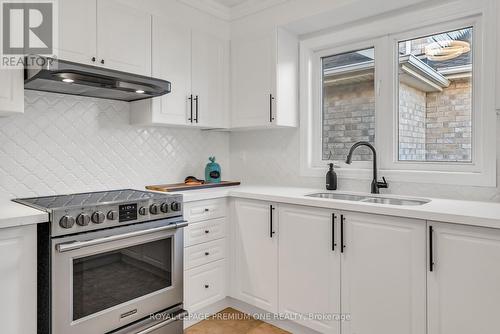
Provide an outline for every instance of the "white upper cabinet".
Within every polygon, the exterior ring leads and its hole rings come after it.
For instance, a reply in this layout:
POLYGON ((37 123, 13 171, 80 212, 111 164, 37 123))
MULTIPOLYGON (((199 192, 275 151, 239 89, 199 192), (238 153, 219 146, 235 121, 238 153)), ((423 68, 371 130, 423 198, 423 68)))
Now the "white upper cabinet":
POLYGON ((191 29, 181 24, 172 24, 165 20, 156 16, 153 17, 152 36, 152 76, 158 78, 166 80, 171 82, 173 88, 171 93, 155 98, 131 103, 131 122, 134 124, 151 125, 179 125, 179 126, 191 124, 190 117, 191 108, 189 99, 191 92, 191 29))
POLYGON ((240 300, 270 312, 277 313, 278 307, 278 225, 275 207, 272 203, 249 200, 234 200, 234 227, 233 231, 234 251, 233 259, 234 275, 232 281, 233 286, 232 297, 240 300))
POLYGON ((0 116, 6 116, 24 112, 24 73, 23 69, 2 69, 0 72, 0 116))
MULTIPOLYGON (((424 221, 393 217, 353 213, 344 213, 343 234, 342 273, 342 314, 350 314, 351 320, 342 322, 342 334, 369 333, 400 334, 420 334, 426 332, 426 276, 425 272, 426 256, 425 248, 426 242, 426 226, 424 221)), ((483 331, 469 331, 470 332, 487 333, 483 331)))
POLYGON ((128 7, 114 0, 97 0, 97 42, 98 60, 100 64, 113 69, 147 76, 151 76, 151 15, 135 8, 128 7))
POLYGON ((59 16, 59 35, 57 40, 55 53, 60 59, 98 66, 103 66, 111 69, 133 73, 147 76, 151 76, 151 15, 138 9, 129 7, 115 0, 60 0, 58 4, 59 16))
POLYGON ((428 308, 429 334, 468 334, 472 333, 491 334, 498 333, 500 326, 500 319, 499 315, 500 305, 500 230, 441 223, 428 222, 431 229, 429 236, 429 258, 434 264, 431 272, 428 267, 428 308))
POLYGON ((58 5, 59 20, 58 29, 59 34, 56 40, 57 45, 55 52, 56 56, 61 59, 91 65, 97 65, 97 27, 96 0, 90 0, 83 1, 79 0, 59 0, 58 5))
POLYGON ((279 28, 263 33, 256 33, 250 36, 238 36, 231 41, 231 128, 239 128, 286 127, 298 127, 298 38, 284 29, 279 28))
POLYGON ((152 50, 153 58, 153 76, 170 81, 172 85, 172 92, 161 97, 132 103, 131 124, 196 127, 208 129, 221 128, 228 128, 229 119, 228 115, 229 49, 229 42, 206 33, 193 30, 187 26, 177 23, 172 23, 163 18, 153 17, 153 35, 152 50))
MULTIPOLYGON (((340 248, 338 243, 339 237, 339 215, 325 209, 279 204, 279 210, 280 231, 279 236, 279 312, 293 317, 302 314, 340 314, 340 248)), ((336 334, 340 333, 340 322, 335 319, 301 319, 297 317, 299 323, 321 333, 336 334)))
POLYGON ((228 66, 229 62, 229 43, 221 39, 206 33, 195 30, 193 30, 192 37, 192 90, 195 101, 194 116, 195 124, 205 127, 212 128, 223 128, 227 127, 228 123, 227 111, 229 70, 228 66))

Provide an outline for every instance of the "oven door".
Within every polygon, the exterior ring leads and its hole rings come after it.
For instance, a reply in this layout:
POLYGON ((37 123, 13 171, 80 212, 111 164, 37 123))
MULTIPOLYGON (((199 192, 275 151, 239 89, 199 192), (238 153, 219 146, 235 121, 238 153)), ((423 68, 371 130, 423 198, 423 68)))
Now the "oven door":
POLYGON ((52 334, 100 334, 119 328, 157 312, 182 303, 183 299, 183 227, 188 224, 169 219, 150 222, 85 233, 73 236, 52 239, 52 334))

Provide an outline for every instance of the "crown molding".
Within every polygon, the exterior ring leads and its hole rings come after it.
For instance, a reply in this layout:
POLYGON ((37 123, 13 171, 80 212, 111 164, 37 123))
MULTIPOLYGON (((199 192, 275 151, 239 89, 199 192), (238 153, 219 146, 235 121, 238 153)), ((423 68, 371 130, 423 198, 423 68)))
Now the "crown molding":
POLYGON ((291 0, 248 0, 240 4, 230 8, 223 5, 213 0, 178 0, 181 2, 193 8, 200 10, 223 20, 231 21, 253 14, 274 6, 290 1, 291 0))

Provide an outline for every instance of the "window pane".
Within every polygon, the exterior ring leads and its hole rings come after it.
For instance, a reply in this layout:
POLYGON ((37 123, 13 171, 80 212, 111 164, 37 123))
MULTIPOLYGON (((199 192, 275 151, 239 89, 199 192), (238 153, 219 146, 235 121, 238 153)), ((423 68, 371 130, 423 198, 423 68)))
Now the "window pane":
POLYGON ((473 28, 467 28, 399 42, 399 161, 466 162, 471 162, 472 158, 472 43, 473 28))
MULTIPOLYGON (((345 160, 351 146, 358 141, 367 141, 373 144, 375 136, 375 104, 374 81, 374 48, 370 48, 326 57, 322 58, 323 90, 322 149, 322 160, 345 160)), ((371 153, 366 147, 359 147, 353 156, 353 160, 362 161, 371 160, 371 153)))

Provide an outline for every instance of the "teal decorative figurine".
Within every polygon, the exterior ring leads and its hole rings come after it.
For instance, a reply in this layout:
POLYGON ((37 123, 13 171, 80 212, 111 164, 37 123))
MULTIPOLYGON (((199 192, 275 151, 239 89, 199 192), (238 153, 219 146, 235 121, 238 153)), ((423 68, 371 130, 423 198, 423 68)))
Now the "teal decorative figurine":
POLYGON ((219 164, 215 162, 215 157, 209 157, 210 162, 206 165, 205 172, 205 181, 208 183, 220 183, 221 181, 221 169, 219 164))

